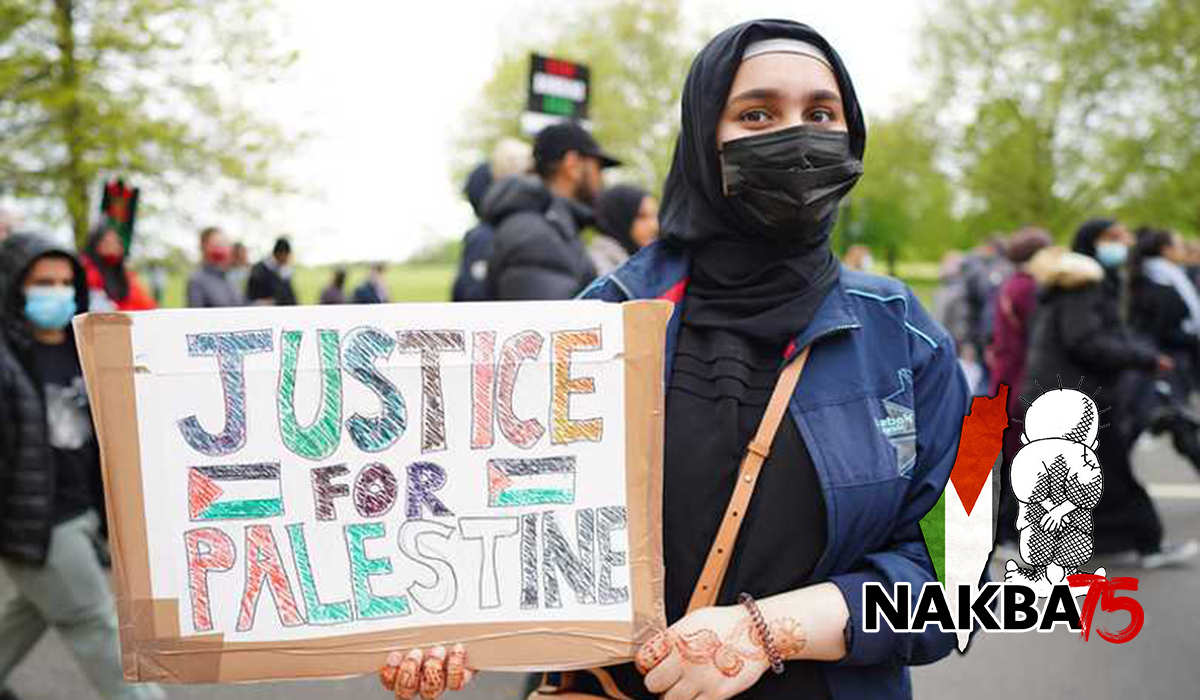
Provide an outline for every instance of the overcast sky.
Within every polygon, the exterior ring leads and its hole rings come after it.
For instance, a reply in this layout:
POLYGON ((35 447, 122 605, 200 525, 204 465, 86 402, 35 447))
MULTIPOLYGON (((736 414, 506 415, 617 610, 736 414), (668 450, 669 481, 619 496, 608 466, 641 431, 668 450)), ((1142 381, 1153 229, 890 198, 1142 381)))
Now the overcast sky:
MULTIPOLYGON (((286 17, 280 43, 299 52, 299 59, 285 82, 254 98, 285 126, 307 129, 315 135, 303 150, 286 158, 286 170, 300 187, 320 195, 266 207, 259 223, 244 222, 231 214, 212 216, 236 238, 247 239, 255 253, 264 251, 278 231, 292 234, 300 263, 371 259, 400 260, 434 239, 460 236, 472 222, 472 214, 449 175, 451 143, 465 113, 505 48, 524 40, 541 7, 569 8, 572 3, 523 0, 454 0, 447 2, 386 2, 382 0, 288 0, 278 5, 286 17)), ((916 30, 925 0, 846 0, 818 2, 758 0, 683 0, 688 24, 719 28, 744 19, 772 16, 806 21, 823 33, 845 58, 868 115, 886 114, 919 87, 915 70, 916 30)), ((190 247, 193 231, 146 220, 158 232, 190 247)))

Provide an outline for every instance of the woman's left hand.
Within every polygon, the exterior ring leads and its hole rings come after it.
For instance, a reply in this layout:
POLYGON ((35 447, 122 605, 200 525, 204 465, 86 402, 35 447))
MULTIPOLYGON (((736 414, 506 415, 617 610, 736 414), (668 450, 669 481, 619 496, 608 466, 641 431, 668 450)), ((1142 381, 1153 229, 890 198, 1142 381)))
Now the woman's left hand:
POLYGON ((756 639, 753 622, 743 607, 735 605, 700 609, 688 615, 643 645, 635 658, 636 666, 645 676, 645 685, 649 691, 662 695, 665 700, 723 700, 734 696, 753 686, 770 666, 767 655, 756 639))

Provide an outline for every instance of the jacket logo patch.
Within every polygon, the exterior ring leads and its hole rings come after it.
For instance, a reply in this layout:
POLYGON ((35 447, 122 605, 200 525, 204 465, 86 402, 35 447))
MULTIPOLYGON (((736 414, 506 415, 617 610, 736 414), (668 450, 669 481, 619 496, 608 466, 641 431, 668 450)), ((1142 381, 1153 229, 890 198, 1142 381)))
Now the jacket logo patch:
POLYGON ((883 408, 887 416, 876 420, 877 427, 896 451, 899 476, 910 477, 916 458, 916 436, 915 415, 913 409, 903 405, 897 401, 903 394, 912 392, 912 378, 910 370, 899 370, 900 389, 882 400, 883 408))

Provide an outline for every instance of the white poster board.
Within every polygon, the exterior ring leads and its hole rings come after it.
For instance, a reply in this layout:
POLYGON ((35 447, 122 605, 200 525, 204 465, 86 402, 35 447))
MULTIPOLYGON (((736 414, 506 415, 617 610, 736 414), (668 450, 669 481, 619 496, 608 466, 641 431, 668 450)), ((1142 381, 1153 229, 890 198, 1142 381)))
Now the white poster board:
POLYGON ((661 563, 656 496, 660 488, 663 304, 612 305, 593 302, 370 305, 151 312, 80 317, 77 332, 101 441, 117 563, 127 676, 162 680, 203 681, 346 674, 378 667, 387 645, 464 641, 473 666, 578 666, 627 657, 646 626, 661 621, 661 563), (168 649, 189 649, 202 660, 191 664, 171 658, 168 649), (285 652, 316 648, 329 652, 300 662, 285 652), (565 646, 555 641, 555 630, 584 630, 565 646))

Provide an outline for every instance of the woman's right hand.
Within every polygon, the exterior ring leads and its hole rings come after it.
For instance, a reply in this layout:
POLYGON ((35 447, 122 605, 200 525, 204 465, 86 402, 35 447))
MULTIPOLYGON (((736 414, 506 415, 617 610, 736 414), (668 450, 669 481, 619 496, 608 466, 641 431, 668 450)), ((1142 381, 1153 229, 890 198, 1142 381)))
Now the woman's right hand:
POLYGON ((399 700, 410 700, 418 696, 424 700, 435 700, 446 690, 458 691, 463 689, 474 676, 474 671, 466 666, 466 649, 459 643, 447 652, 445 647, 433 647, 426 652, 421 649, 414 649, 407 652, 394 651, 389 654, 385 665, 379 672, 380 680, 386 690, 393 691, 399 700))

